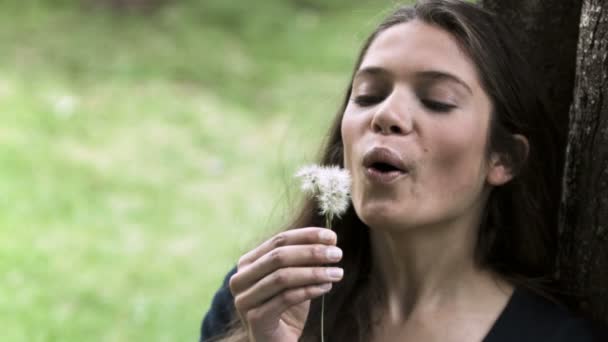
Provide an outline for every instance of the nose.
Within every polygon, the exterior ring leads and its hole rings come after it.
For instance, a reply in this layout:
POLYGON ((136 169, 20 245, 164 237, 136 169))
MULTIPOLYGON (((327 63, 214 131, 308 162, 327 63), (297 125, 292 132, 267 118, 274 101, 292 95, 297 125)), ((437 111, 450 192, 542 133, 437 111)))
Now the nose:
POLYGON ((412 111, 412 106, 408 105, 409 100, 405 94, 400 94, 394 91, 379 105, 372 118, 371 127, 373 132, 384 135, 405 135, 411 133, 413 128, 412 111))

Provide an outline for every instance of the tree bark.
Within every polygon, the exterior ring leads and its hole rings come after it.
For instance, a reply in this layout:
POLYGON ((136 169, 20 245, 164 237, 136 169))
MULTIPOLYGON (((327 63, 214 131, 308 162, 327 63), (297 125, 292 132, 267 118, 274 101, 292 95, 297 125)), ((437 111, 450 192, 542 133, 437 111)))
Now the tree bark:
POLYGON ((560 277, 568 291, 577 295, 570 303, 591 317, 608 324, 608 100, 608 39, 608 5, 602 0, 584 0, 581 15, 573 105, 570 112, 570 129, 568 141, 560 223, 560 245, 559 252, 560 277))

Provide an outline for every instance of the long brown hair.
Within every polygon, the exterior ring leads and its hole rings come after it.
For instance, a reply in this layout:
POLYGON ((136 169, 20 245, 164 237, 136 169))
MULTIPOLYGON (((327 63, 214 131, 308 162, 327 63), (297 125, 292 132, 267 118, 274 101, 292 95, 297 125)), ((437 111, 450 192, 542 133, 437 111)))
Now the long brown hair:
MULTIPOLYGON (((416 19, 441 28, 450 33, 459 43, 461 50, 473 61, 482 85, 493 105, 487 152, 499 154, 516 175, 509 183, 492 190, 484 211, 475 252, 476 261, 480 266, 494 271, 517 286, 521 286, 544 292, 547 281, 551 280, 554 268, 556 223, 559 194, 559 165, 555 142, 557 138, 554 120, 546 110, 532 71, 520 54, 509 28, 498 17, 474 4, 457 0, 426 0, 411 6, 400 7, 384 20, 365 42, 357 60, 341 106, 336 115, 320 157, 320 165, 343 165, 343 145, 340 127, 344 111, 350 98, 353 77, 372 42, 381 33, 389 27, 416 19), (512 137, 519 133, 528 139, 529 149, 527 156, 525 149, 512 137)), ((333 227, 338 236, 338 245, 343 251, 344 256, 339 266, 344 268, 344 277, 326 297, 325 316, 325 333, 330 341, 367 341, 373 325, 372 309, 381 302, 382 298, 371 272, 372 259, 369 230, 351 207, 341 220, 334 222, 333 227)), ((303 205, 287 229, 309 226, 324 226, 324 221, 312 200, 304 200, 303 205)), ((320 321, 320 299, 311 302, 310 312, 301 340, 306 341, 319 341, 320 321)), ((244 340, 246 335, 237 319, 227 340, 244 340)))

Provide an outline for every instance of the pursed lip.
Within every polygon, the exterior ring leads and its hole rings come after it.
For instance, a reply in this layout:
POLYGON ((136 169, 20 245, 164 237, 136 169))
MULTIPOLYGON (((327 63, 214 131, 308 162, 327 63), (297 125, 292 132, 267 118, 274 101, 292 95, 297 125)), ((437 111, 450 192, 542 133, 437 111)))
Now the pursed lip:
POLYGON ((364 154, 363 161, 363 167, 367 169, 372 168, 374 164, 383 163, 391 166, 403 173, 409 172, 409 168, 399 154, 387 147, 379 146, 375 146, 369 150, 364 154))

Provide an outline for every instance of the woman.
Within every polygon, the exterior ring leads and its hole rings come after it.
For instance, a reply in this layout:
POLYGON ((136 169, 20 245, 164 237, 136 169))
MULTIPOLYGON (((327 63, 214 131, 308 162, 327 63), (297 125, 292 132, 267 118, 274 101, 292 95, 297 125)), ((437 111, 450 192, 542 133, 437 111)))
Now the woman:
POLYGON ((545 110, 530 72, 511 39, 511 33, 496 17, 473 4, 454 0, 436 0, 398 9, 382 23, 368 39, 359 56, 344 102, 338 113, 320 164, 341 166, 352 173, 352 207, 340 221, 334 222, 334 232, 321 228, 324 222, 313 201, 306 202, 295 221, 284 231, 243 256, 218 293, 203 324, 202 341, 218 335, 225 341, 316 341, 320 339, 320 296, 326 295, 324 329, 327 341, 593 341, 589 327, 541 295, 550 279, 555 251, 552 247, 553 219, 539 215, 556 209, 558 197, 548 184, 558 173, 553 120, 545 110))

